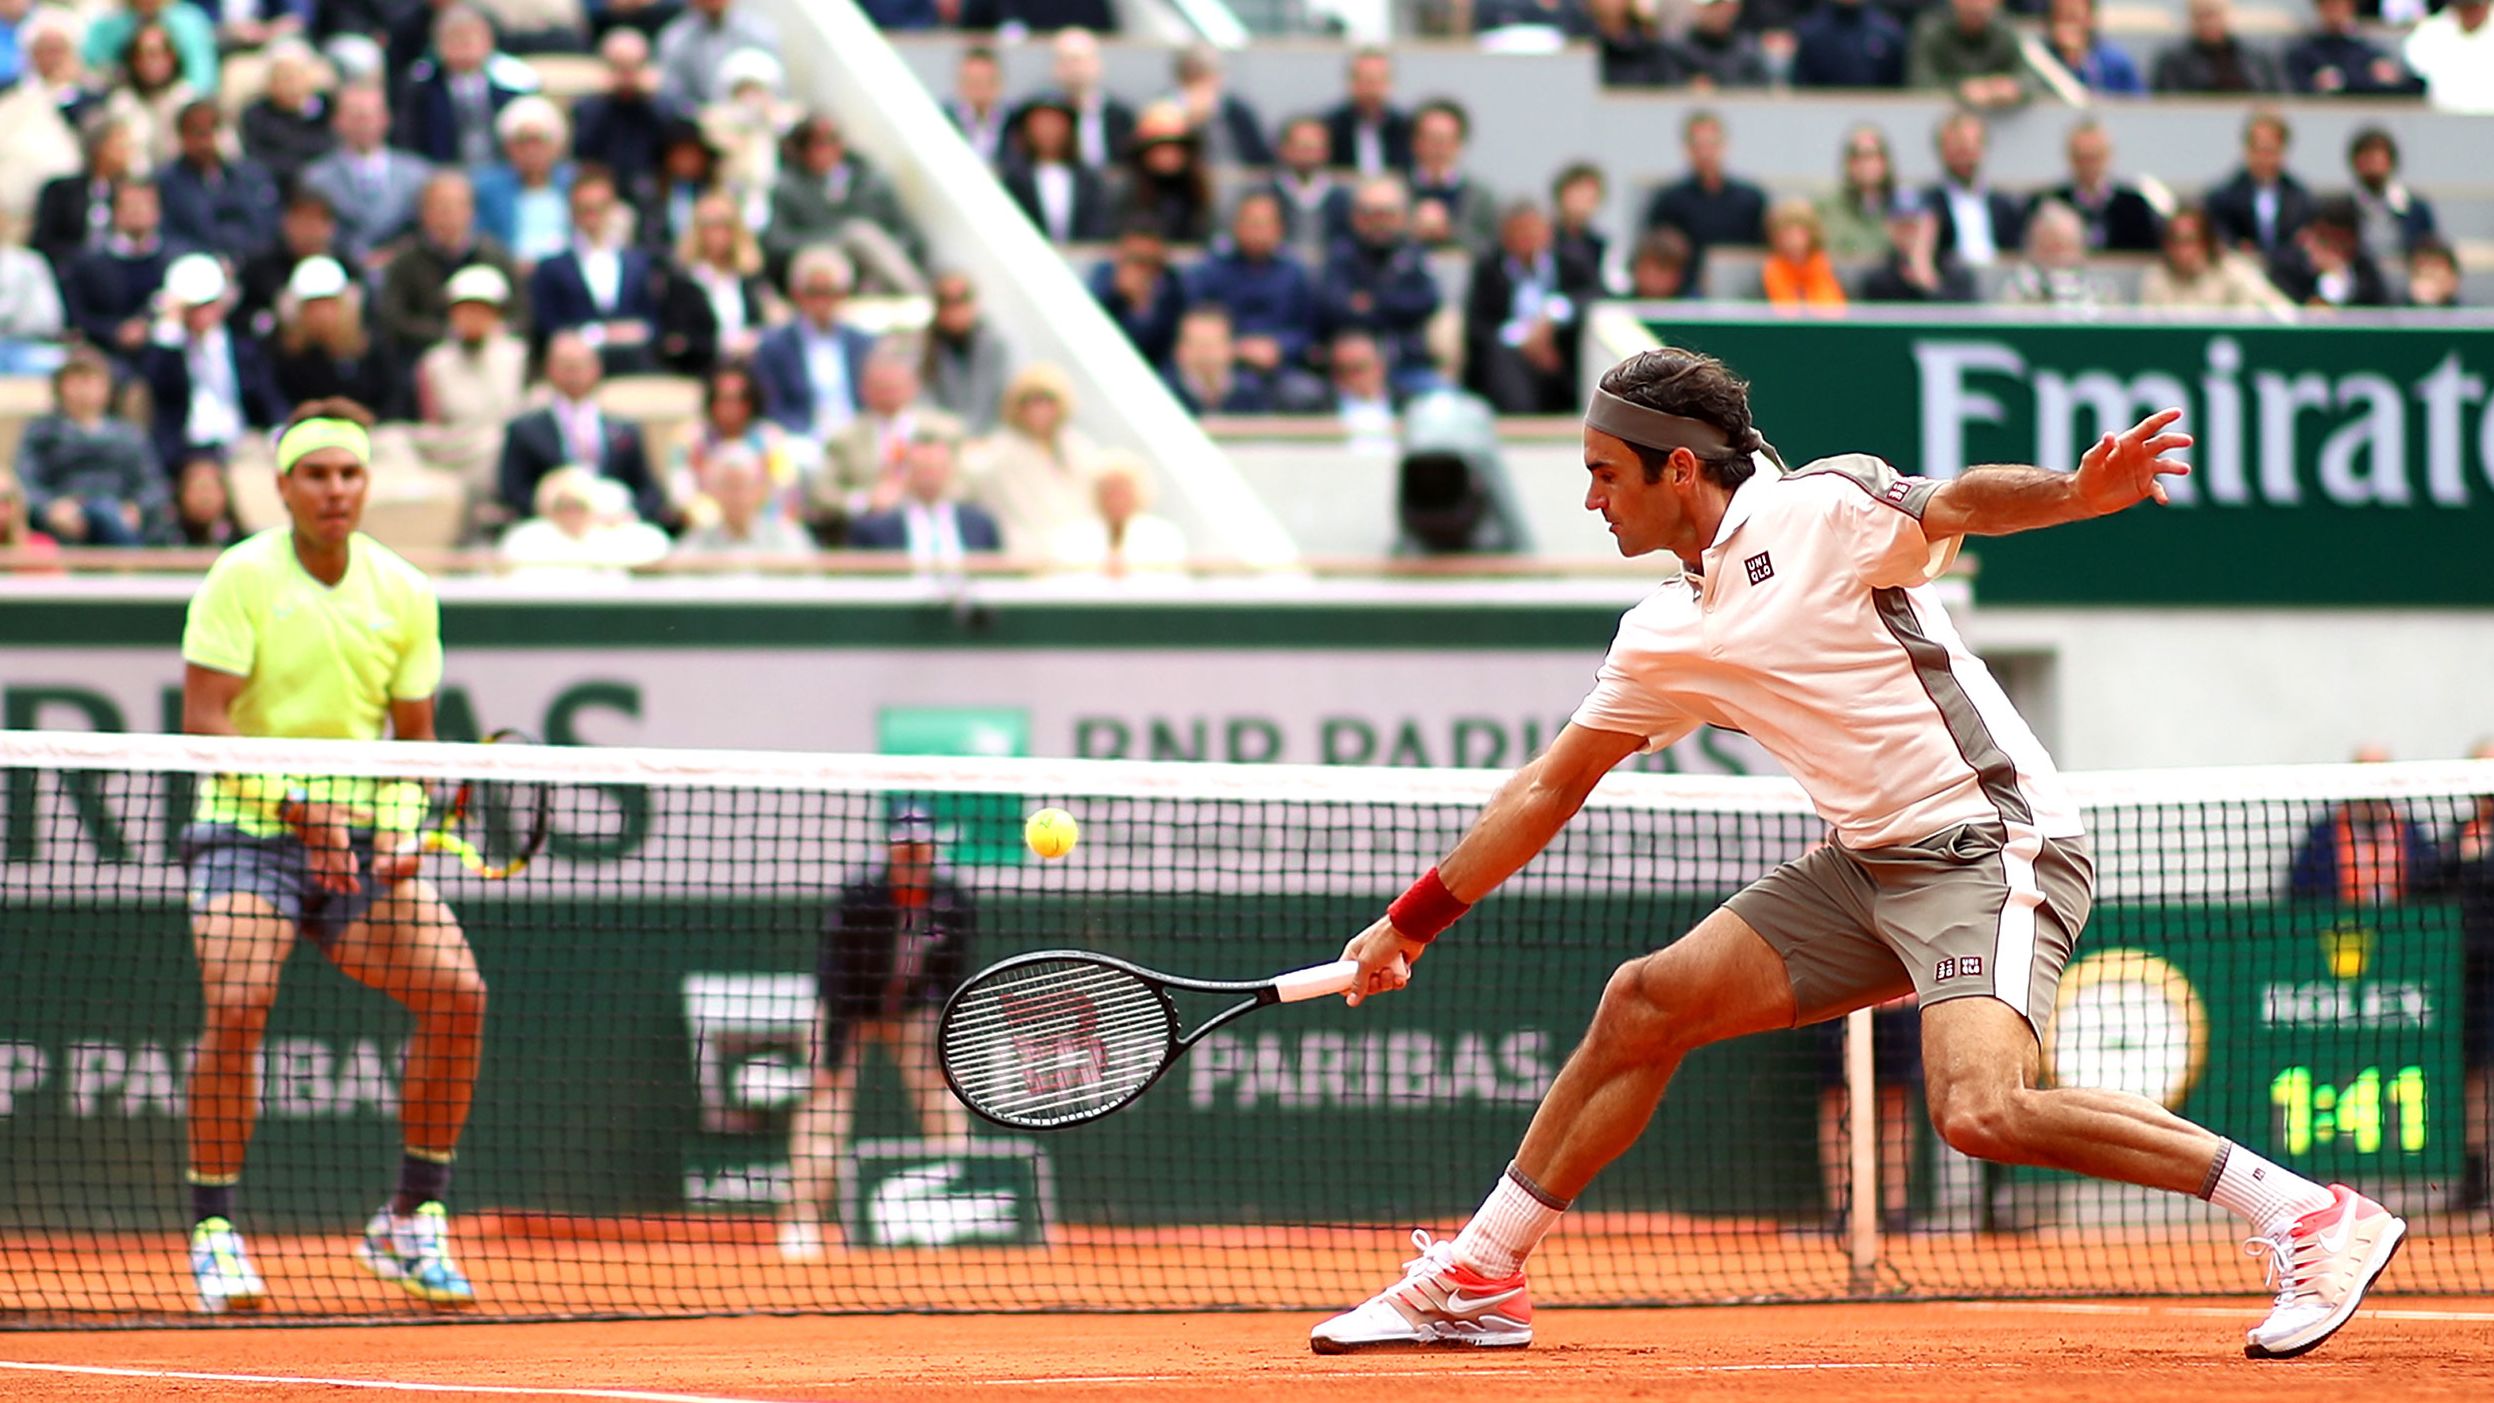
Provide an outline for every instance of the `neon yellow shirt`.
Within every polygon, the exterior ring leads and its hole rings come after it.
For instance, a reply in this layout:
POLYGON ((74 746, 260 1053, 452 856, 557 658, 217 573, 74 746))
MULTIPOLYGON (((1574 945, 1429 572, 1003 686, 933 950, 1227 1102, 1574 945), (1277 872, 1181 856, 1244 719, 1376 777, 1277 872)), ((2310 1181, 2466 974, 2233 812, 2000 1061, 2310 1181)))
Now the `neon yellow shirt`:
MULTIPOLYGON (((182 647, 185 662, 247 679, 230 710, 236 729, 246 736, 370 740, 383 736, 390 702, 429 699, 439 687, 443 667, 438 600, 427 576, 397 554, 361 533, 351 537, 348 569, 336 586, 325 585, 302 568, 288 526, 246 537, 219 557, 190 603, 182 647)), ((329 781, 278 776, 223 776, 202 789, 199 820, 235 824, 258 834, 281 830, 274 811, 292 785, 302 783, 318 800, 372 807, 383 786, 374 781, 329 781)), ((384 827, 413 826, 414 817, 383 818, 384 827)))

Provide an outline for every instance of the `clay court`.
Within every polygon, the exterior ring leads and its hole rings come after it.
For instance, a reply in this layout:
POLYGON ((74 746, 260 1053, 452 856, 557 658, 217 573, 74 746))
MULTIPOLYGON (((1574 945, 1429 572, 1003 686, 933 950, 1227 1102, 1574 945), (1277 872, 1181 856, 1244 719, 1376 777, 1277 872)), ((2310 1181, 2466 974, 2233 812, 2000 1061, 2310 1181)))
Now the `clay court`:
MULTIPOLYGON (((2254 1363, 2240 1357, 2241 1332, 2267 1304, 2253 1297, 1764 1305, 1643 1310, 1544 1307, 1529 1352, 1313 1357, 1305 1339, 1320 1310, 1121 1314, 1073 1310, 1079 1284, 1124 1281, 1208 1304, 1248 1305, 1284 1258, 1355 1300, 1393 1271, 1393 1241, 1379 1230, 1337 1230, 1322 1247, 1303 1228, 1279 1243, 1196 1229, 1185 1244, 1097 1232, 1046 1251, 842 1252, 810 1266, 778 1263, 759 1236, 663 1244, 514 1233, 478 1241, 479 1280, 496 1282, 504 1304, 669 1302, 676 1311, 840 1303, 906 1311, 968 1300, 1056 1303, 1055 1313, 815 1315, 524 1324, 423 1324, 404 1297, 354 1271, 330 1239, 269 1239, 262 1252, 276 1311, 316 1301, 375 1323, 358 1327, 113 1329, 0 1333, 0 1399, 346 1399, 363 1394, 691 1401, 1037 1399, 1235 1400, 1250 1393, 1327 1400, 1403 1400, 1430 1386, 1495 1384, 1499 1401, 1631 1398, 1874 1399, 2031 1393, 2062 1400, 2277 1399, 2282 1382, 2333 1396, 2494 1398, 2494 1296, 2379 1294, 2335 1340, 2302 1361, 2254 1363)), ((1589 1219, 1560 1236, 1536 1280, 1545 1301, 1606 1294, 1683 1292, 1773 1251, 1791 1289, 1842 1290, 1842 1256, 1825 1247, 1813 1273, 1805 1244, 1788 1235, 1589 1219), (1675 1279, 1657 1240, 1684 1246, 1675 1279)), ((2153 1290, 2142 1267, 2185 1281, 2257 1280, 2257 1269, 2207 1234, 2109 1253, 2102 1238, 2030 1234, 2007 1238, 1933 1236, 1892 1243, 1888 1269, 1922 1278, 1980 1279, 1991 1292, 2043 1293, 2054 1280, 2153 1290)), ((23 1239, 10 1243, 0 1305, 21 1321, 73 1312, 97 1326, 184 1319, 180 1259, 149 1239, 86 1239, 45 1251, 23 1239), (77 1281, 93 1293, 75 1301, 57 1288, 77 1281)), ((2482 1281, 2494 1243, 2472 1222, 2413 1238, 2389 1281, 2482 1281)))
POLYGON ((2494 1300, 2384 1297, 2318 1353, 2293 1362, 2252 1363, 2239 1357, 2240 1328, 2256 1314, 2252 1300, 2096 1303, 1979 1303, 1544 1311, 1531 1351, 1476 1355, 1407 1354, 1318 1359, 1304 1345, 1312 1314, 762 1318, 596 1324, 18 1335, 0 1341, 0 1398, 54 1400, 351 1398, 364 1395, 662 1400, 1064 1400, 1411 1399, 1451 1385, 1514 1403, 1632 1398, 1863 1400, 2027 1394, 2065 1400, 2273 1400, 2282 1396, 2481 1399, 2494 1394, 2494 1300))

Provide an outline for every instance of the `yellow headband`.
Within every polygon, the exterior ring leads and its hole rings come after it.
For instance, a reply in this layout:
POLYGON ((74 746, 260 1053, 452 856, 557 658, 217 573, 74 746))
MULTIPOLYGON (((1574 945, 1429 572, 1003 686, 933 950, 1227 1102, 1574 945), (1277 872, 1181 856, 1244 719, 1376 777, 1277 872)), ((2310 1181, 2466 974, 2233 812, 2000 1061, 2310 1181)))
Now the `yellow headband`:
POLYGON ((308 454, 326 449, 341 448, 351 452, 359 463, 368 463, 370 458, 370 441, 368 431, 352 421, 334 418, 314 418, 300 422, 285 431, 278 442, 277 459, 281 473, 288 473, 296 463, 308 454))

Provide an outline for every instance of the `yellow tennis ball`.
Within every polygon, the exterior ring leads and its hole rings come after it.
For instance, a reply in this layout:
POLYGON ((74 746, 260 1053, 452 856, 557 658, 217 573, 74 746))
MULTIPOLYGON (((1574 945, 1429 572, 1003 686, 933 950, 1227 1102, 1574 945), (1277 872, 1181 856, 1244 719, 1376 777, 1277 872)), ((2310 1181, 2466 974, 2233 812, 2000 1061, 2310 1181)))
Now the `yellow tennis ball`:
POLYGON ((1025 826, 1025 839, 1032 851, 1042 858, 1052 860, 1065 856, 1076 847, 1080 836, 1079 826, 1071 814, 1062 808, 1049 807, 1030 815, 1025 826))

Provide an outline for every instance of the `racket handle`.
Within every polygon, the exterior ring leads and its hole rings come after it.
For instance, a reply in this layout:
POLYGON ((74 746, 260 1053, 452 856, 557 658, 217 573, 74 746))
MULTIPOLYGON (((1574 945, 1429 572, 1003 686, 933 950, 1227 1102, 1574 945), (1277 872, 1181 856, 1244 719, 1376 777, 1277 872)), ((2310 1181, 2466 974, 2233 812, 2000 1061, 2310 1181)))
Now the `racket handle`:
POLYGON ((1359 975, 1358 961, 1345 959, 1281 974, 1272 981, 1279 1002, 1296 1002, 1343 993, 1351 988, 1359 975))

